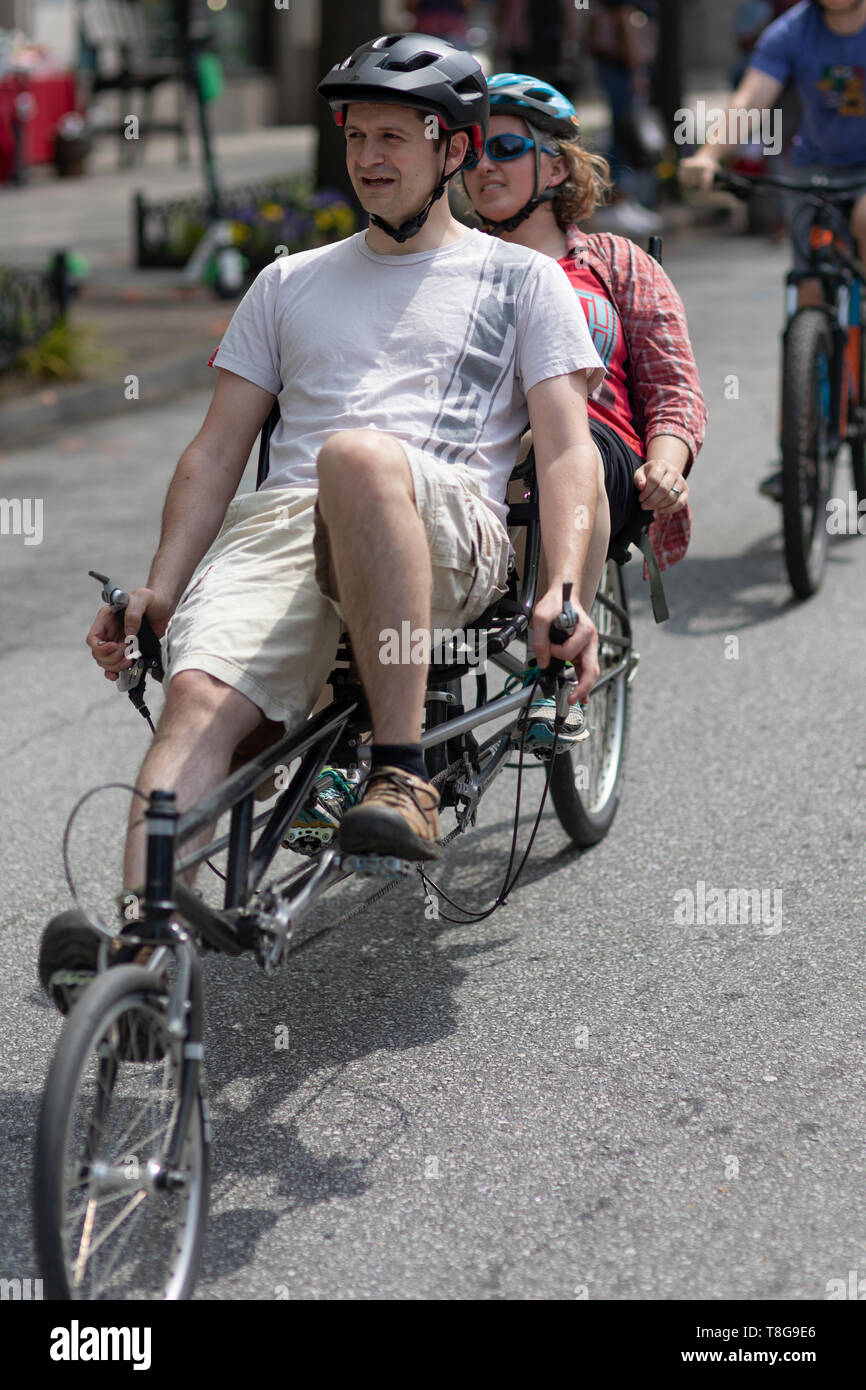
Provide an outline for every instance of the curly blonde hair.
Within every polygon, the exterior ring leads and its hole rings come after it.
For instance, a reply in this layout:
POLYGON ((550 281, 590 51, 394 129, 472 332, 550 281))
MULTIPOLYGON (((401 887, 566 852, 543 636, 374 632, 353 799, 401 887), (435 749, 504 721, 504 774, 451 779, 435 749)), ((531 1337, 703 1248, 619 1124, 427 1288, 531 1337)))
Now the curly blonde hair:
POLYGON ((558 186, 557 196, 553 199, 553 210, 558 225, 563 231, 592 214, 596 208, 606 202, 612 187, 609 162, 603 157, 589 152, 577 141, 558 140, 557 144, 559 153, 565 158, 569 171, 566 180, 558 186))

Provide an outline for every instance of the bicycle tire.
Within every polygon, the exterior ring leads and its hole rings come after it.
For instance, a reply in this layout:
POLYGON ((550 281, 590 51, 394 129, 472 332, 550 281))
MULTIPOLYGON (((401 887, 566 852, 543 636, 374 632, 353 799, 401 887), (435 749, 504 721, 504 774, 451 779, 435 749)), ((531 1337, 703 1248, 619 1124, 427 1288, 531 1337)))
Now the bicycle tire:
POLYGON ((83 1299, 179 1300, 190 1297, 200 1265, 207 1214, 209 1179, 209 1134, 204 1098, 197 1084, 184 1143, 182 1168, 164 1186, 157 1182, 158 1113, 170 1124, 187 1080, 183 1042, 170 1039, 165 1028, 166 984, 141 966, 119 964, 96 978, 67 1017, 48 1076, 37 1128, 33 1188, 36 1245, 46 1298, 64 1301, 83 1299), (169 1101, 159 1098, 159 1075, 172 1085, 169 1101), (158 1235, 163 1254, 154 1254, 158 1235), (167 1210, 177 1200, 176 1218, 167 1210), (111 1153, 112 1138, 121 1152, 111 1153), (144 1117, 145 1133, 136 1135, 144 1117))
MULTIPOLYGON (((630 671, 626 669, 589 700, 586 721, 591 730, 590 739, 558 755, 551 770, 550 794, 559 822, 576 846, 589 847, 600 842, 610 830, 621 800, 628 740, 630 695, 630 671)), ((599 659, 602 675, 632 653, 627 596, 622 567, 613 560, 608 560, 598 589, 625 614, 625 620, 613 609, 595 601, 591 615, 599 632, 599 659), (614 637, 626 647, 605 642, 606 637, 614 637)))
POLYGON ((816 592, 823 577, 828 536, 826 507, 834 472, 834 459, 829 450, 829 402, 833 341, 826 314, 821 309, 808 307, 798 310, 791 320, 786 334, 783 373, 782 408, 782 504, 785 562, 791 586, 798 597, 807 598, 816 592))
MULTIPOLYGON (((853 485, 856 491, 858 503, 866 501, 866 328, 861 328, 859 345, 858 396, 856 404, 860 410, 861 430, 859 438, 850 442, 850 455, 853 485)), ((862 291, 866 296, 866 285, 862 291)))

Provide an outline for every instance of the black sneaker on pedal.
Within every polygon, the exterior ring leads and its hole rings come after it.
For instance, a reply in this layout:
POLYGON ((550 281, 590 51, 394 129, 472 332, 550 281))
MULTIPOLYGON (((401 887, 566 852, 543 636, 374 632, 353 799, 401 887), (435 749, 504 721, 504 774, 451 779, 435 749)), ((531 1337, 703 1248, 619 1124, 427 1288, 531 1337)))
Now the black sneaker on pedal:
MULTIPOLYGON (((103 939, 80 910, 72 909, 60 914, 49 922, 43 932, 40 945, 38 972, 41 985, 61 1013, 68 1013, 97 974, 99 949, 103 939)), ((112 964, 133 962, 149 948, 123 943, 119 937, 109 943, 109 956, 112 964)))
MULTIPOLYGON (((98 973, 99 948, 104 938, 92 927, 82 912, 72 909, 53 918, 44 930, 40 946, 38 971, 40 982, 60 1012, 65 1015, 78 1003, 98 973)), ((118 1060, 135 1063, 161 1062, 165 1058, 166 1046, 164 1030, 153 1028, 150 1013, 134 1008, 119 1017, 114 1043, 118 1060)), ((109 966, 128 963, 144 965, 156 948, 137 941, 124 942, 121 938, 124 931, 135 932, 136 923, 128 923, 118 938, 108 940, 109 966)), ((164 973, 163 982, 168 989, 168 978, 164 973)))

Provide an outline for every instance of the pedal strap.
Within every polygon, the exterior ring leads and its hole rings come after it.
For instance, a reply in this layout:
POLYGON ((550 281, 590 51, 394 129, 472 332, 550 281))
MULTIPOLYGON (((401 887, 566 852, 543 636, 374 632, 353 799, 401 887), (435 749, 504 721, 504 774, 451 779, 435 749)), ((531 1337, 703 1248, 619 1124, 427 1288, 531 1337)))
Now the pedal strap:
POLYGON ((669 619, 669 611, 658 562, 647 532, 643 530, 634 542, 643 554, 647 570, 653 615, 657 624, 669 619))

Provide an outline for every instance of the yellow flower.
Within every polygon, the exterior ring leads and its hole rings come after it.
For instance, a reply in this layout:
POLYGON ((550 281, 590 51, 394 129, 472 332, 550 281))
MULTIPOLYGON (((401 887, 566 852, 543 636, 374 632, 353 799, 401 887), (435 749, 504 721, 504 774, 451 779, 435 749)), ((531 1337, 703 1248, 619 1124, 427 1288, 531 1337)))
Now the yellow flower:
POLYGON ((315 223, 317 228, 322 231, 329 230, 334 224, 334 220, 330 211, 325 210, 321 210, 315 213, 315 223))
POLYGON ((282 208, 278 205, 274 203, 267 203, 261 206, 262 216, 269 221, 277 221, 282 219, 284 214, 282 208))

